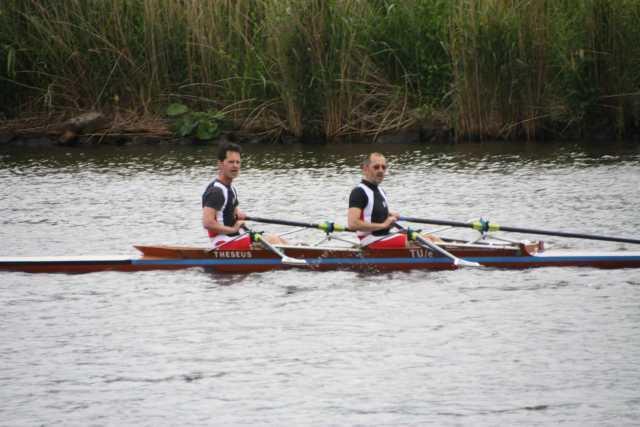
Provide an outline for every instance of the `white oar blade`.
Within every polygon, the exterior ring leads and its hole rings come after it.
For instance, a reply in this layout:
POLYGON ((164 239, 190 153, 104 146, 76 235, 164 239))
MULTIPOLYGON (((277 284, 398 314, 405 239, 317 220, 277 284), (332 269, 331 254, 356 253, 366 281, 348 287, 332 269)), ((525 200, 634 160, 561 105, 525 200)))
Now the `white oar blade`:
POLYGON ((458 258, 454 261, 454 265, 455 265, 459 267, 482 267, 482 265, 476 262, 468 261, 458 258))
POLYGON ((307 261, 303 259, 288 257, 290 256, 283 256, 282 259, 282 263, 284 264, 291 265, 295 265, 299 266, 308 265, 307 261))

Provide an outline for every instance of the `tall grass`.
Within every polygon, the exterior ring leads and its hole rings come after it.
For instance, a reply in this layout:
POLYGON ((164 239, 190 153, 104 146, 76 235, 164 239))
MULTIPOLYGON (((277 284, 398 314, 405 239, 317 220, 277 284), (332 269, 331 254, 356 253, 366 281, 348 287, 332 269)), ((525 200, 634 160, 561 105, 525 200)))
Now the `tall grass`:
MULTIPOLYGON (((244 2, 227 0, 217 1, 210 1, 187 2, 184 6, 187 31, 184 45, 188 58, 184 65, 188 71, 188 79, 180 92, 189 93, 206 101, 211 101, 219 105, 232 105, 240 103, 251 103, 256 99, 264 100, 268 93, 262 53, 265 47, 263 26, 264 2, 244 2)), ((174 8, 180 5, 174 4, 174 8)))
POLYGON ((315 0, 117 0, 86 1, 68 0, 4 0, 0 5, 0 102, 6 115, 98 108, 105 110, 160 114, 171 100, 180 99, 198 109, 219 108, 242 129, 279 134, 336 138, 351 134, 372 135, 418 124, 430 111, 449 116, 459 138, 540 138, 549 133, 588 135, 594 127, 615 129, 619 136, 640 128, 640 1, 636 0, 315 0))
POLYGON ((24 31, 24 26, 17 12, 20 0, 7 0, 0 4, 0 119, 13 112, 19 111, 18 105, 22 100, 30 95, 32 91, 38 89, 28 87, 29 82, 22 78, 18 73, 22 68, 28 68, 19 52, 20 46, 17 39, 24 31))
POLYGON ((106 0, 97 2, 42 0, 14 1, 11 14, 18 23, 4 22, 3 38, 15 37, 13 43, 19 51, 22 67, 16 73, 18 82, 26 82, 36 90, 29 99, 30 108, 52 110, 63 108, 82 109, 121 103, 143 109, 151 107, 159 91, 181 75, 179 64, 184 62, 181 45, 174 37, 184 29, 184 22, 164 13, 172 10, 166 7, 170 0, 106 0))
POLYGON ((366 19, 363 32, 367 40, 364 41, 371 56, 390 81, 408 87, 412 99, 416 104, 442 107, 450 90, 452 71, 447 46, 449 27, 448 16, 452 13, 455 2, 448 0, 406 0, 401 2, 383 1, 371 2, 371 13, 366 19))
POLYGON ((640 2, 633 0, 620 0, 616 2, 609 0, 589 0, 585 24, 587 37, 586 44, 587 67, 581 80, 589 79, 594 82, 595 91, 586 91, 594 95, 584 112, 587 121, 602 125, 613 123, 619 134, 623 135, 630 124, 640 129, 640 2))
POLYGON ((546 84, 550 76, 548 53, 547 49, 550 43, 548 32, 550 22, 545 1, 514 1, 494 0, 480 1, 460 1, 451 19, 451 41, 450 50, 452 59, 455 91, 456 131, 462 135, 481 137, 489 135, 509 138, 523 135, 529 139, 534 138, 544 117, 544 104, 547 95, 546 84))
POLYGON ((269 79, 273 84, 284 108, 289 131, 296 135, 325 135, 330 138, 351 134, 374 134, 383 130, 401 127, 407 122, 407 93, 402 86, 395 85, 388 80, 367 49, 368 19, 373 12, 368 3, 356 0, 295 0, 285 1, 271 0, 266 18, 267 36, 266 62, 269 79))
POLYGON ((546 130, 562 131, 569 129, 576 135, 586 137, 607 128, 615 128, 620 136, 633 127, 637 129, 640 118, 638 105, 640 85, 638 67, 640 59, 640 3, 636 0, 586 0, 582 2, 546 0, 460 0, 452 18, 450 47, 454 72, 455 104, 455 127, 460 136, 519 138, 533 139, 546 130))

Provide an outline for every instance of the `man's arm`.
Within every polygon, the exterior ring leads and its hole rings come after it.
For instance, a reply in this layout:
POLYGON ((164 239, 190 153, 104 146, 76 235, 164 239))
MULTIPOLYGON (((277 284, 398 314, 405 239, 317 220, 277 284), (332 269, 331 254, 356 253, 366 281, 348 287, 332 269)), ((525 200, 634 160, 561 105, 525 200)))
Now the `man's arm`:
POLYGON ((222 224, 217 221, 217 211, 210 207, 203 207, 203 212, 202 223, 204 228, 218 234, 232 234, 238 232, 241 227, 244 223, 244 221, 236 221, 232 227, 226 226, 222 224))
POLYGON ((238 207, 236 207, 235 212, 235 216, 237 220, 245 220, 247 216, 245 212, 243 211, 238 207))
POLYGON ((395 214, 390 214, 387 218, 383 223, 369 223, 362 220, 361 217, 362 209, 354 207, 348 208, 348 227, 353 230, 370 232, 371 231, 376 231, 385 229, 390 228, 393 222, 397 221, 399 217, 395 214))

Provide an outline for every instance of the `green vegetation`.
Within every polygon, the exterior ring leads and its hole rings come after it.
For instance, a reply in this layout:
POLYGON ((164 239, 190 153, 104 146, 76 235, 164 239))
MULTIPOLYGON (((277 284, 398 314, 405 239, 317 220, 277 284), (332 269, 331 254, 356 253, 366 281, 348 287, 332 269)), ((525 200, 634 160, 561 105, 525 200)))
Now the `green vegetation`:
POLYGON ((166 114, 174 120, 172 128, 175 134, 180 137, 186 137, 190 136, 202 141, 212 140, 220 135, 221 129, 224 119, 224 114, 212 110, 204 112, 196 111, 191 111, 186 105, 178 103, 173 103, 168 106, 166 114))
MULTIPOLYGON (((584 137, 605 128, 621 137, 640 132, 640 0, 315 0, 112 0, 90 1, 64 0, 4 0, 0 5, 0 118, 92 109, 142 115, 161 115, 169 104, 180 102, 195 111, 218 111, 243 131, 337 138, 349 135, 374 135, 428 122, 435 116, 447 118, 459 138, 539 139, 546 137, 584 137)), ((218 118, 202 120, 218 125, 218 118)))

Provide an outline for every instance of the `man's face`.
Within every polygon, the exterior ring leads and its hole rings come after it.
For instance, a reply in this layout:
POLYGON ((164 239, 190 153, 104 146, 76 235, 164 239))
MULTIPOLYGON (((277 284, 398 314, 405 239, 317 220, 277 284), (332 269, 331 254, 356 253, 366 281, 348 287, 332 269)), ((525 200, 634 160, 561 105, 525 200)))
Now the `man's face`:
POLYGON ((218 162, 219 164, 220 173, 225 177, 230 180, 234 179, 238 176, 240 171, 241 162, 240 153, 233 151, 227 151, 225 160, 218 162))
POLYGON ((377 184, 379 184, 383 181, 387 167, 385 158, 382 156, 373 156, 370 160, 369 164, 363 167, 364 176, 367 181, 377 184))

